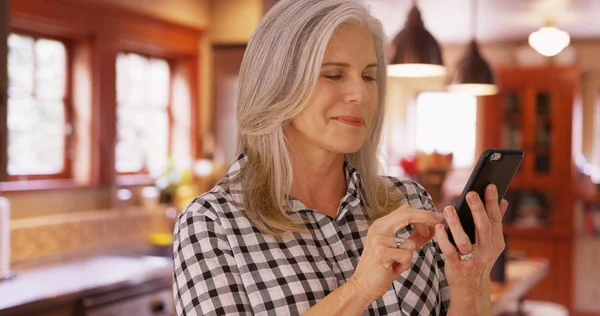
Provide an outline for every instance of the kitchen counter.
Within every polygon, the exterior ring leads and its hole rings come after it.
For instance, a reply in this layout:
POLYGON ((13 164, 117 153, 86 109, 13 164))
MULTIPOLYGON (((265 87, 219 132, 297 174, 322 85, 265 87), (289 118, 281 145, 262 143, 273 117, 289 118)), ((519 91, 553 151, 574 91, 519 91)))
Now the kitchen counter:
POLYGON ((0 282, 0 315, 27 315, 77 302, 85 298, 152 283, 160 284, 164 288, 170 288, 172 276, 172 262, 171 258, 148 256, 133 257, 123 256, 100 256, 94 258, 22 271, 17 273, 15 277, 0 282))

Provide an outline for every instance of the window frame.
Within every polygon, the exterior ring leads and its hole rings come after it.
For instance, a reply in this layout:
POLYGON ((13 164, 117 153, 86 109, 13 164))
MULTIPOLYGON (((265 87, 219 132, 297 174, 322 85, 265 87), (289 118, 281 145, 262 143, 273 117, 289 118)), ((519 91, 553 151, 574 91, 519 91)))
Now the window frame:
MULTIPOLYGON (((65 115, 65 121, 63 122, 66 127, 72 130, 64 135, 63 168, 61 172, 50 174, 12 174, 8 173, 8 181, 12 182, 38 180, 45 180, 68 179, 72 177, 72 165, 73 139, 75 131, 74 126, 74 119, 72 101, 72 48, 72 42, 68 39, 57 36, 40 34, 41 33, 30 31, 24 31, 17 29, 10 29, 8 35, 15 34, 15 35, 31 37, 34 41, 34 45, 38 40, 43 39, 53 40, 61 42, 65 48, 65 88, 63 100, 63 108, 65 115)), ((34 60, 34 68, 33 72, 35 77, 36 68, 35 58, 34 60)), ((35 85, 34 92, 32 96, 35 100, 35 85)), ((10 98, 7 94, 7 103, 10 98)))
MULTIPOLYGON (((83 188, 104 188, 116 185, 139 185, 154 184, 154 179, 149 175, 117 175, 115 168, 116 113, 116 56, 118 52, 131 52, 170 60, 177 69, 178 80, 182 79, 189 90, 189 126, 190 139, 184 143, 192 161, 202 156, 202 135, 200 125, 201 104, 199 79, 202 72, 199 67, 204 30, 153 16, 137 11, 99 1, 62 0, 58 1, 31 0, 11 2, 8 32, 38 34, 42 37, 66 39, 72 43, 69 64, 73 67, 69 73, 72 79, 69 85, 71 92, 71 102, 74 137, 73 136, 71 178, 15 181, 0 181, 0 191, 5 192, 83 188), (83 93, 79 86, 84 85, 83 93)), ((7 130, 7 123, 0 123, 0 135, 7 130)), ((0 159, 0 169, 6 170, 7 162, 0 159)), ((0 151, 6 151, 8 147, 2 147, 0 151)), ((175 75, 171 72, 171 81, 175 75)))
MULTIPOLYGON (((154 59, 162 59, 168 64, 169 70, 169 77, 168 100, 166 109, 167 109, 168 124, 167 128, 168 130, 167 147, 167 156, 170 157, 172 153, 172 140, 173 116, 172 111, 173 81, 174 63, 176 62, 171 59, 158 55, 154 55, 146 53, 141 53, 137 51, 126 50, 117 51, 117 59, 119 54, 134 54, 146 58, 147 60, 154 59)), ((122 181, 119 183, 131 183, 136 181, 144 183, 152 181, 150 173, 146 165, 144 165, 143 169, 139 171, 127 172, 118 172, 116 169, 116 146, 115 149, 115 171, 117 174, 117 178, 122 181)), ((118 134, 118 117, 116 117, 115 122, 116 135, 115 140, 115 147, 118 134)), ((117 116, 117 112, 119 105, 116 99, 115 110, 115 115, 117 116)), ((117 79, 115 75, 115 85, 117 81, 117 79)), ((115 94, 116 92, 116 84, 115 86, 115 94)))

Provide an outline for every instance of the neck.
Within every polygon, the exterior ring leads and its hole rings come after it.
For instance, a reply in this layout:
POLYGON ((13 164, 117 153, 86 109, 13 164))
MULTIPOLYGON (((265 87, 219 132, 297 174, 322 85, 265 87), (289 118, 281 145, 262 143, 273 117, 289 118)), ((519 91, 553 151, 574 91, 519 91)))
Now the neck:
POLYGON ((298 154, 297 152, 290 151, 293 167, 293 180, 291 192, 291 196, 297 199, 310 208, 332 217, 336 216, 339 203, 345 194, 347 186, 343 166, 344 162, 344 158, 343 154, 335 154, 328 152, 315 152, 298 154))

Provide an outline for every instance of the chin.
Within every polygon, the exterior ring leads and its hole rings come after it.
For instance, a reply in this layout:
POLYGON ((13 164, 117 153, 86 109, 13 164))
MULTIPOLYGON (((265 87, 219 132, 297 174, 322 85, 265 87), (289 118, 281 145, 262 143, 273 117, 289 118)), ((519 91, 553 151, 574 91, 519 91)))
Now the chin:
POLYGON ((343 141, 339 141, 336 143, 332 144, 332 149, 333 147, 334 151, 342 154, 350 154, 359 151, 362 146, 364 142, 365 141, 354 141, 347 140, 343 141))

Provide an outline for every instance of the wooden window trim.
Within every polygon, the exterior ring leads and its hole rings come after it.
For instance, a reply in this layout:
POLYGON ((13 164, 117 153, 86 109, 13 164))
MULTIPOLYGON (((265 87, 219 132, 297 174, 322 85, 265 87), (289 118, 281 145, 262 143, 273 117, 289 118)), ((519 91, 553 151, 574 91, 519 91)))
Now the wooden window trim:
MULTIPOLYGON (((199 99, 198 70, 199 44, 203 30, 163 20, 116 6, 104 5, 102 1, 59 0, 55 1, 39 0, 11 1, 10 12, 10 29, 28 33, 37 33, 47 38, 58 37, 71 40, 74 46, 84 45, 88 47, 91 58, 89 62, 91 115, 92 119, 90 128, 91 156, 85 164, 89 165, 89 172, 80 179, 57 179, 8 182, 0 182, 0 191, 8 190, 17 191, 62 189, 85 186, 89 187, 98 186, 150 184, 155 182, 146 175, 128 175, 118 176, 114 167, 114 146, 116 134, 116 80, 115 71, 116 53, 123 51, 130 51, 139 54, 145 54, 184 63, 190 68, 189 85, 191 89, 191 158, 194 160, 203 155, 197 151, 202 137, 199 133, 199 99)), ((77 112, 76 106, 72 105, 73 110, 77 112)))
MULTIPOLYGON (((168 117, 168 124, 167 128, 169 132, 167 143, 168 156, 170 156, 172 152, 172 132, 173 124, 172 105, 174 69, 174 63, 177 61, 160 56, 153 55, 146 53, 142 53, 135 51, 125 50, 118 52, 124 54, 134 54, 146 58, 147 60, 154 59, 160 59, 167 62, 169 69, 169 77, 168 100, 166 109, 168 117)), ((117 183, 146 184, 153 183, 153 180, 146 166, 143 166, 142 170, 135 172, 117 172, 117 183)), ((115 110, 118 109, 118 102, 117 102, 115 110)), ((116 76, 115 81, 116 83, 116 76)))
POLYGON ((42 180, 13 181, 7 182, 0 182, 0 192, 18 192, 41 191, 63 189, 73 189, 78 188, 91 187, 87 184, 78 183, 71 179, 46 179, 42 180))
MULTIPOLYGON (((61 42, 65 48, 65 75, 65 89, 63 99, 63 105, 65 117, 64 124, 72 129, 74 124, 73 119, 73 114, 71 94, 72 82, 72 44, 70 40, 55 36, 50 36, 42 35, 36 32, 20 31, 22 30, 14 29, 9 31, 9 34, 31 37, 34 41, 34 48, 36 42, 41 39, 55 40, 61 42)), ((19 181, 44 180, 63 179, 69 179, 72 175, 72 163, 71 154, 73 151, 73 132, 64 135, 63 164, 63 170, 57 173, 51 174, 8 174, 8 178, 10 182, 19 181)), ((36 98, 35 78, 32 98, 36 98)), ((35 56, 34 58, 34 66, 33 75, 37 71, 36 67, 35 56)))

